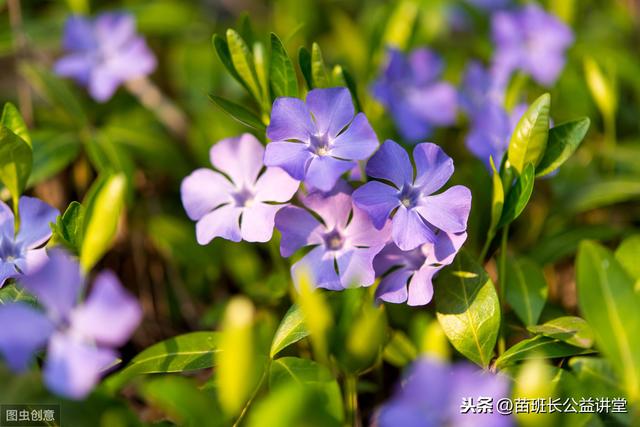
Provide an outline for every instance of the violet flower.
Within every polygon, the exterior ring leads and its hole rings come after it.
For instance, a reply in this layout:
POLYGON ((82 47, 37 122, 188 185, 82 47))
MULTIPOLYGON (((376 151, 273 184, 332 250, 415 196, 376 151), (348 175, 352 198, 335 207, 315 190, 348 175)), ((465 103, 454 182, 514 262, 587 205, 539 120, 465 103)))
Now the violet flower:
POLYGON ((344 181, 340 181, 330 193, 324 193, 316 190, 302 198, 302 202, 308 210, 290 205, 277 213, 275 221, 277 229, 282 233, 280 249, 282 256, 288 257, 302 247, 315 246, 303 258, 292 266, 291 271, 294 282, 298 287, 304 275, 308 273, 312 282, 315 286, 332 290, 340 290, 355 286, 370 286, 374 281, 375 275, 372 263, 375 256, 383 248, 389 237, 388 227, 374 228, 366 213, 352 206, 351 189, 344 181), (315 213, 321 220, 316 219, 309 211, 315 213))
POLYGON ((566 51, 573 42, 573 35, 570 28, 553 15, 546 12, 538 5, 530 3, 525 6, 514 11, 502 11, 495 13, 492 19, 492 37, 496 47, 493 64, 499 79, 506 84, 512 72, 516 70, 520 70, 531 75, 535 81, 542 85, 549 86, 555 82, 563 68, 566 60, 566 51))
POLYGON ((406 251, 411 250, 428 242, 435 243, 439 232, 454 233, 465 232, 471 205, 471 193, 469 189, 461 185, 454 186, 439 194, 433 194, 444 186, 454 172, 453 160, 436 145, 431 143, 423 143, 416 145, 413 152, 416 169, 415 175, 407 152, 394 141, 387 140, 367 163, 366 172, 369 176, 386 181, 370 181, 356 190, 353 196, 354 204, 368 214, 376 228, 381 229, 392 213, 392 238, 399 248, 406 251))
POLYGON ((58 75, 72 78, 82 85, 87 87, 90 95, 97 101, 104 102, 111 98, 118 87, 126 81, 146 76, 156 68, 156 59, 143 38, 136 33, 134 16, 124 13, 102 13, 92 20, 79 16, 70 16, 65 25, 63 45, 67 55, 56 62, 54 70, 58 75))
POLYGON ((55 221, 59 211, 38 199, 24 196, 19 199, 18 209, 20 220, 20 229, 16 235, 15 230, 15 220, 13 212, 5 203, 0 202, 0 288, 8 278, 15 278, 28 271, 46 260, 46 253, 44 248, 40 248, 51 236, 50 223, 55 221))
POLYGON ((235 242, 242 240, 252 242, 265 242, 271 240, 274 224, 274 215, 288 202, 298 189, 299 183, 279 168, 264 168, 263 163, 264 148, 253 135, 246 133, 239 137, 224 139, 213 146, 210 151, 210 161, 217 171, 204 168, 197 169, 182 181, 181 190, 182 203, 189 217, 196 222, 196 236, 199 244, 205 245, 217 236, 235 242))
POLYGON ((363 112, 356 115, 349 89, 344 88, 328 88, 309 91, 305 102, 297 98, 285 97, 277 98, 273 105, 270 124, 267 128, 267 135, 271 142, 267 145, 264 158, 265 165, 281 167, 292 177, 322 191, 330 191, 343 173, 348 172, 356 165, 356 161, 368 158, 379 145, 377 137, 363 112))
POLYGON ((427 49, 415 49, 407 55, 394 48, 389 48, 388 53, 388 60, 377 80, 372 85, 372 95, 385 106, 386 110, 390 113, 401 136, 409 142, 416 142, 429 136, 432 132, 434 126, 446 126, 454 123, 456 119, 457 101, 456 89, 450 84, 440 80, 443 67, 442 60, 434 53, 427 49))
POLYGON ((509 382, 506 377, 482 371, 465 362, 449 365, 442 361, 433 358, 423 357, 412 364, 408 373, 392 398, 380 408, 377 414, 377 426, 382 427, 439 427, 443 426, 458 427, 507 427, 515 424, 512 417, 499 414, 495 409, 496 401, 509 396, 509 382), (472 398, 475 405, 480 397, 492 399, 491 413, 480 413, 465 409, 464 398, 472 398))
POLYGON ((48 261, 37 270, 23 277, 20 282, 28 291, 35 295, 38 301, 44 308, 44 312, 30 305, 20 302, 0 306, 0 324, 5 325, 0 330, 0 352, 11 369, 21 371, 27 368, 35 353, 46 345, 48 349, 44 369, 44 380, 48 387, 57 394, 74 399, 84 398, 97 383, 101 374, 118 359, 115 348, 124 344, 140 322, 142 314, 137 301, 123 288, 115 275, 107 271, 100 273, 94 281, 93 289, 84 303, 78 304, 78 299, 83 292, 84 283, 79 264, 70 256, 60 249, 50 251, 48 261))
POLYGON ((379 254, 375 257, 373 265, 377 276, 382 278, 376 290, 376 299, 382 301, 393 303, 406 303, 411 306, 425 305, 431 301, 433 294, 433 287, 432 280, 437 273, 447 265, 451 264, 462 245, 466 241, 467 233, 451 234, 441 232, 437 234, 435 243, 427 243, 409 251, 402 251, 393 243, 387 244, 379 254), (382 276, 388 272, 387 276, 382 276))

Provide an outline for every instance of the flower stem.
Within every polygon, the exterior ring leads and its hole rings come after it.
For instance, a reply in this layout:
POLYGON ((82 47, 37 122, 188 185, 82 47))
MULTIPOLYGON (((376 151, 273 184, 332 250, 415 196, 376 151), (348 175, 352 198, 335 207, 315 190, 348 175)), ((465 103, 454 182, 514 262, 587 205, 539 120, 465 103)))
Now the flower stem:
POLYGON ((344 382, 346 417, 346 425, 354 427, 360 427, 360 423, 358 413, 357 379, 357 375, 353 374, 347 374, 344 382))
POLYGON ((505 302, 506 276, 507 239, 508 237, 509 225, 507 224, 502 231, 499 263, 498 267, 499 277, 499 299, 501 311, 501 324, 498 345, 498 354, 501 355, 505 350, 506 345, 505 334, 504 309, 506 305, 505 302))

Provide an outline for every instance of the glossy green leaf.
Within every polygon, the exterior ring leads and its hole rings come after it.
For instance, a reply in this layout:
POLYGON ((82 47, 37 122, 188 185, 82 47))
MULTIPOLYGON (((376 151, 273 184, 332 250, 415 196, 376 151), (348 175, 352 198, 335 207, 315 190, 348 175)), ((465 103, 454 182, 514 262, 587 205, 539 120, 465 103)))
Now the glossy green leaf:
POLYGON ((330 86, 330 81, 321 51, 320 47, 317 43, 313 43, 311 53, 311 71, 313 82, 314 88, 326 88, 330 86))
POLYGON ((592 348, 594 340, 593 333, 590 327, 584 319, 574 316, 563 316, 551 320, 541 325, 531 326, 527 328, 531 333, 557 339, 577 347, 586 348, 592 348))
POLYGON ((336 65, 334 68, 334 73, 340 76, 341 83, 335 85, 340 86, 346 86, 349 90, 351 94, 354 101, 354 106, 358 112, 362 111, 362 105, 359 99, 357 88, 355 80, 349 71, 340 65, 336 65))
POLYGON ((281 41, 276 34, 271 33, 270 39, 271 43, 271 58, 269 74, 272 89, 275 97, 279 97, 283 96, 294 97, 298 96, 298 82, 293 64, 287 53, 285 48, 281 41))
POLYGON ((269 388, 274 389, 280 387, 289 382, 294 382, 306 388, 314 388, 321 392, 325 397, 323 401, 328 413, 332 414, 337 419, 341 419, 343 415, 343 408, 340 388, 336 380, 328 368, 311 360, 294 357, 285 357, 274 360, 270 368, 269 381, 269 388))
POLYGON ((14 202, 14 208, 16 208, 20 197, 26 186, 32 167, 33 160, 31 147, 24 140, 4 126, 0 128, 0 180, 9 191, 14 202))
POLYGON ((247 84, 235 69, 227 41, 224 38, 214 34, 212 38, 212 43, 217 54, 223 65, 232 76, 237 81, 251 94, 251 90, 247 84))
POLYGON ((313 89, 315 87, 313 81, 311 59, 311 54, 307 48, 301 47, 298 52, 298 60, 301 71, 306 83, 309 90, 313 89))
POLYGON ((637 399, 640 395, 640 335, 640 318, 637 314, 640 306, 640 294, 634 291, 634 281, 614 257, 610 251, 596 243, 586 240, 580 245, 577 258, 577 289, 579 306, 586 320, 593 329, 597 346, 610 361, 624 384, 630 399, 637 399))
POLYGON ((305 325, 304 315, 298 306, 294 304, 287 312, 281 322, 275 334, 271 344, 270 357, 272 358, 282 350, 292 344, 301 340, 309 335, 309 332, 305 325))
POLYGON ((79 202, 73 201, 67 208, 63 214, 57 217, 57 220, 53 228, 55 241, 61 243, 73 253, 77 255, 80 251, 82 240, 82 234, 83 230, 85 209, 79 202))
POLYGON ((514 221, 522 212, 528 203, 533 191, 535 176, 535 169, 532 163, 528 163, 525 167, 513 186, 507 194, 498 227, 502 227, 514 221))
POLYGON ((271 107, 270 97, 269 93, 268 60, 266 56, 264 45, 260 42, 255 42, 253 45, 253 49, 254 67, 255 67, 258 84, 261 91, 260 96, 261 107, 264 111, 268 111, 271 107))
POLYGON ((80 253, 80 263, 85 271, 89 271, 109 249, 115 237, 120 216, 125 204, 126 188, 126 179, 124 174, 120 173, 109 176, 105 179, 96 183, 95 191, 90 193, 92 197, 84 204, 86 208, 84 217, 83 238, 80 253))
POLYGON ((133 378, 140 375, 159 373, 184 372, 209 368, 215 365, 215 354, 220 351, 219 344, 219 332, 194 332, 174 337, 157 343, 144 350, 132 359, 125 368, 107 379, 104 386, 110 390, 114 391, 120 388, 133 378))
POLYGON ((511 165, 518 173, 522 173, 526 165, 531 163, 535 166, 539 163, 545 153, 549 130, 550 96, 548 93, 542 95, 532 103, 519 121, 511 137, 508 149, 508 160, 511 165))
POLYGON ((233 118, 238 121, 261 132, 265 131, 266 127, 257 115, 244 107, 231 101, 225 99, 221 97, 211 94, 210 99, 217 105, 233 118))
POLYGON ((383 357, 385 361, 397 367, 403 367, 412 362, 418 356, 418 351, 412 341, 401 331, 394 331, 390 340, 385 347, 383 353, 383 357))
POLYGON ((500 326, 500 306, 494 285, 485 271, 464 249, 456 258, 453 264, 439 274, 435 291, 437 318, 450 341, 457 350, 472 361, 483 367, 487 367, 491 359, 500 326))
POLYGON ((495 362, 496 368, 501 369, 518 361, 534 359, 557 358, 591 353, 593 351, 582 348, 572 346, 560 340, 549 338, 542 336, 537 336, 533 338, 523 340, 506 350, 495 362))
POLYGON ((632 278, 637 281, 640 280, 640 235, 635 235, 624 239, 615 251, 615 257, 617 260, 632 278))
POLYGON ((506 285, 505 292, 506 300, 513 309, 520 320, 527 326, 536 325, 546 301, 548 293, 548 287, 542 270, 535 262, 525 258, 510 258, 506 264, 506 285))
POLYGON ((627 177, 622 176, 614 178, 605 178, 593 183, 586 183, 575 189, 562 204, 564 212, 573 214, 632 200, 640 200, 640 181, 637 177, 631 176, 627 177))
POLYGON ((492 194, 491 217, 489 232, 489 236, 494 236, 502 214, 504 203, 504 190, 501 178, 495 166, 493 158, 490 158, 490 164, 493 172, 492 179, 492 194))
POLYGON ((590 126, 590 119, 585 117, 581 119, 565 123, 550 129, 546 149, 542 158, 536 168, 536 176, 538 177, 547 175, 560 167, 576 150, 584 138, 590 126))
POLYGON ((9 129, 18 136, 30 145, 32 141, 25 122, 17 108, 12 103, 8 102, 5 103, 0 121, 0 126, 3 126, 9 129))
POLYGON ((244 82, 255 99, 260 103, 261 99, 261 90, 256 70, 254 64, 253 54, 245 42, 239 34, 232 29, 228 29, 226 33, 227 43, 233 65, 237 73, 244 82))
POLYGON ((603 115, 613 117, 617 109, 618 99, 614 81, 603 73, 596 61, 590 57, 585 57, 584 62, 584 69, 587 85, 600 111, 603 115))

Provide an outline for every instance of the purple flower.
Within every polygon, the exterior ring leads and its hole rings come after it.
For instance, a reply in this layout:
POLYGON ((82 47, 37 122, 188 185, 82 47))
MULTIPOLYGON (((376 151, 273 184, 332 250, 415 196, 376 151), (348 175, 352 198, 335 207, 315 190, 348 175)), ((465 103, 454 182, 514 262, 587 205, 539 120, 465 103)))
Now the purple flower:
POLYGON ((415 361, 393 397, 381 407, 377 415, 377 426, 382 427, 439 427, 443 426, 460 427, 505 427, 513 425, 513 418, 495 412, 489 413, 474 413, 464 410, 465 405, 464 398, 472 398, 475 405, 480 397, 490 397, 495 402, 509 395, 509 382, 506 377, 482 371, 465 362, 449 365, 437 359, 424 357, 415 361))
POLYGON ((435 54, 427 49, 416 49, 407 55, 391 47, 388 51, 388 59, 381 74, 372 87, 373 96, 384 105, 391 115, 402 137, 410 142, 415 142, 425 138, 431 134, 433 126, 443 126, 453 124, 456 118, 457 100, 455 88, 450 84, 439 80, 443 67, 441 59, 435 54))
POLYGON ((393 303, 406 303, 411 306, 424 305, 431 301, 433 294, 432 279, 443 267, 451 263, 467 237, 467 233, 449 234, 441 232, 437 234, 435 243, 427 243, 409 251, 402 251, 393 243, 388 243, 373 261, 376 276, 381 277, 387 272, 390 272, 382 278, 376 290, 376 299, 393 303))
POLYGON ((466 0, 471 4, 481 9, 488 10, 493 10, 503 8, 509 5, 512 0, 466 0))
POLYGON ((486 109, 488 104, 499 106, 503 106, 505 89, 497 80, 494 70, 488 70, 478 62, 472 61, 467 67, 464 74, 459 96, 459 102, 461 107, 468 115, 473 117, 477 114, 481 113, 486 109))
POLYGON ((547 13, 536 4, 528 4, 515 11, 502 11, 495 13, 492 19, 492 35, 496 48, 493 65, 500 81, 506 83, 514 70, 521 70, 531 75, 539 83, 546 86, 553 84, 564 67, 566 50, 573 42, 573 35, 571 29, 554 16, 547 13))
POLYGON ((20 229, 16 235, 15 230, 15 221, 13 211, 5 204, 0 201, 0 288, 7 279, 17 277, 41 264, 46 258, 45 248, 40 248, 51 236, 50 223, 55 221, 59 211, 38 199, 24 196, 20 198, 18 206, 20 221, 20 229))
POLYGON ((92 292, 83 304, 78 304, 77 300, 83 292, 84 282, 78 263, 61 249, 50 251, 48 261, 37 270, 23 277, 20 282, 28 291, 34 294, 45 310, 44 312, 22 302, 0 306, 0 324, 5 325, 0 330, 0 352, 12 370, 20 371, 27 368, 35 352, 48 345, 47 357, 44 367, 44 378, 48 387, 56 393, 70 398, 79 399, 87 395, 98 381, 101 374, 118 359, 114 349, 124 344, 140 322, 142 314, 138 303, 121 285, 116 276, 110 272, 102 272, 95 278, 92 292))
POLYGON ((384 246, 389 237, 388 227, 375 228, 366 214, 353 206, 349 186, 341 180, 330 193, 324 193, 316 190, 301 199, 304 206, 319 217, 322 222, 308 211, 300 207, 288 206, 277 213, 275 220, 276 226, 282 234, 280 250, 283 257, 288 257, 302 247, 315 246, 312 250, 292 266, 291 270, 294 281, 297 287, 304 274, 309 274, 313 284, 318 287, 334 290, 340 290, 354 286, 370 286, 374 281, 375 275, 372 263, 375 256, 384 246))
POLYGON ((465 232, 471 205, 471 192, 464 186, 454 186, 439 194, 433 194, 444 186, 454 172, 453 160, 437 145, 430 143, 423 143, 416 145, 413 152, 416 169, 415 175, 407 152, 400 145, 388 139, 367 163, 366 172, 371 177, 381 179, 386 181, 370 181, 356 190, 353 196, 354 204, 370 216, 375 227, 381 229, 393 211, 392 226, 392 238, 399 248, 406 251, 411 250, 428 242, 435 243, 439 232, 454 233, 465 232))
POLYGON ((55 63, 54 71, 59 75, 72 78, 82 85, 87 87, 90 94, 97 101, 104 102, 111 98, 118 86, 127 81, 150 74, 156 68, 156 59, 143 38, 136 33, 134 16, 123 13, 104 13, 92 20, 79 16, 70 16, 66 22, 63 40, 63 46, 68 54, 55 63))
POLYGON ((355 161, 367 159, 380 144, 371 126, 362 112, 354 116, 355 111, 350 93, 347 88, 328 88, 309 91, 305 103, 298 98, 283 97, 277 98, 273 105, 270 124, 267 129, 267 135, 271 142, 267 145, 264 160, 266 166, 277 166, 282 168, 292 177, 322 191, 330 191, 343 173, 349 171, 356 165, 355 161))
POLYGON ((182 203, 189 217, 196 222, 196 234, 198 243, 205 245, 215 238, 219 237, 236 242, 243 240, 251 242, 265 242, 271 239, 273 231, 275 215, 296 192, 300 184, 279 168, 266 168, 262 174, 264 148, 252 134, 244 134, 239 137, 224 139, 213 146, 210 151, 210 161, 218 171, 202 168, 196 170, 184 179, 181 186, 182 203))

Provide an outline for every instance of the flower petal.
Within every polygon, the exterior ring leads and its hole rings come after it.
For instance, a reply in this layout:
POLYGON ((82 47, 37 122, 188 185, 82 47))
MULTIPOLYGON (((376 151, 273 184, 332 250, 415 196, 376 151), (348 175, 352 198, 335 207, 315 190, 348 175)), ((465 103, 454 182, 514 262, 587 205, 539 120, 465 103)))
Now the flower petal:
POLYGON ((0 238, 4 237, 13 240, 14 234, 15 233, 14 226, 14 215, 10 207, 5 203, 0 201, 0 238))
POLYGON ((408 299, 407 282, 413 271, 402 268, 394 271, 382 278, 375 292, 375 299, 391 303, 404 303, 408 299))
POLYGON ((16 241, 23 243, 26 247, 31 248, 39 246, 48 240, 52 234, 50 223, 55 223, 56 219, 60 212, 46 203, 36 198, 22 196, 19 201, 20 229, 16 241))
POLYGON ((333 141, 329 154, 335 157, 352 160, 363 160, 371 156, 378 146, 379 142, 375 133, 364 113, 358 113, 347 129, 342 133, 333 141))
POLYGON ((435 241, 436 237, 434 233, 418 214, 415 209, 408 210, 401 204, 392 219, 392 236, 393 240, 400 249, 404 251, 409 251, 427 242, 431 242, 435 241))
POLYGON ((266 130, 267 137, 272 141, 296 140, 304 142, 309 141, 309 136, 316 133, 316 127, 312 121, 309 109, 303 101, 297 98, 287 97, 280 97, 275 100, 273 106, 269 125, 266 130))
POLYGON ((266 242, 270 240, 273 234, 274 222, 274 218, 276 214, 285 205, 275 205, 258 202, 254 202, 254 204, 249 207, 244 208, 241 220, 241 230, 242 240, 249 242, 266 242))
POLYGON ((334 263, 335 260, 333 252, 327 251, 321 245, 312 250, 300 260, 291 266, 291 274, 296 288, 300 287, 302 282, 309 281, 313 287, 318 287, 333 290, 341 290, 345 288, 342 285, 339 277, 335 270, 334 263))
POLYGON ((259 177, 254 188, 255 194, 254 198, 258 201, 281 202, 279 203, 287 202, 291 199, 298 189, 300 182, 294 179, 281 168, 274 167, 270 167, 259 177))
POLYGON ((433 296, 433 287, 432 280, 434 276, 442 267, 424 266, 417 271, 415 273, 409 282, 408 289, 408 294, 407 305, 414 306, 425 305, 429 303, 433 296))
POLYGON ((420 143, 414 149, 413 154, 416 167, 416 174, 415 185, 421 188, 421 192, 426 195, 432 194, 446 184, 446 183, 452 175, 454 171, 453 161, 438 145, 431 143, 420 143))
POLYGON ((354 191, 353 196, 353 201, 356 206, 364 211, 368 214, 376 228, 381 229, 385 224, 392 210, 396 208, 400 203, 398 190, 391 186, 377 181, 370 181, 354 191))
POLYGON ((390 181, 400 188, 404 185, 413 181, 413 167, 411 163, 407 152, 398 144, 391 140, 386 140, 375 154, 369 160, 366 167, 366 172, 369 176, 390 181))
POLYGON ((210 151, 210 160, 213 166, 228 175, 238 188, 253 186, 263 166, 264 148, 258 140, 251 134, 245 133, 239 137, 223 139, 213 146, 210 151))
POLYGON ((344 181, 340 180, 330 192, 313 191, 306 196, 301 198, 302 203, 308 208, 319 215, 323 221, 327 231, 337 228, 342 229, 346 227, 352 208, 351 187, 344 181))
POLYGON ((468 217, 470 212, 471 204, 471 191, 466 187, 458 185, 452 187, 440 194, 425 197, 421 204, 415 208, 422 218, 437 228, 450 233, 458 233, 466 230, 468 217))
POLYGON ((432 257, 427 258, 427 262, 432 263, 438 263, 444 265, 451 264, 461 247, 467 239, 467 232, 457 233, 446 233, 442 232, 437 235, 437 240, 434 245, 434 249, 432 253, 432 257))
POLYGON ((59 59, 54 65, 54 72, 60 76, 73 78, 79 83, 83 85, 87 85, 90 79, 92 69, 94 64, 86 54, 70 54, 59 59))
POLYGON ((375 281, 375 274, 372 263, 375 256, 382 248, 382 244, 368 248, 356 248, 349 250, 339 252, 336 258, 341 283, 343 288, 348 288, 364 286, 370 286, 375 281))
POLYGON ((456 90, 453 85, 445 82, 437 82, 422 88, 417 88, 408 94, 405 101, 419 118, 430 125, 443 126, 455 123, 457 113, 458 95, 456 90))
POLYGON ((17 277, 21 274, 16 270, 14 262, 7 262, 0 259, 0 286, 1 288, 8 279, 17 277))
POLYGON ((45 345, 54 328, 54 324, 47 318, 45 314, 26 304, 18 302, 4 305, 0 305, 0 347, 0 352, 11 369, 15 371, 22 371, 27 368, 35 352, 45 345))
POLYGON ((380 248, 389 241, 391 229, 390 221, 386 221, 381 229, 374 228, 373 223, 366 212, 354 206, 352 217, 348 225, 344 231, 344 235, 347 240, 349 245, 361 247, 368 246, 366 247, 380 246, 380 248))
POLYGON ((310 160, 311 161, 312 155, 306 144, 297 142, 277 141, 268 144, 265 151, 264 162, 266 166, 280 167, 284 170, 293 178, 299 181, 304 180, 310 160))
POLYGON ((89 93, 93 99, 99 102, 106 102, 111 98, 118 88, 122 81, 121 77, 113 74, 107 67, 94 67, 89 78, 88 89, 89 93))
POLYGON ((235 190, 232 184, 222 175, 210 169, 201 168, 196 170, 182 180, 181 187, 181 200, 186 212, 190 219, 194 220, 198 220, 211 211, 222 204, 232 202, 232 192, 235 190))
POLYGON ((328 134, 331 139, 334 139, 340 131, 344 129, 354 117, 355 111, 350 93, 348 89, 343 87, 336 87, 332 88, 316 89, 310 91, 306 98, 306 103, 314 118, 319 135, 323 135, 328 134))
POLYGON ((319 234, 324 227, 317 219, 304 209, 294 206, 286 206, 278 212, 275 218, 275 226, 281 232, 282 236, 280 243, 280 252, 283 257, 289 257, 296 251, 301 248, 308 245, 322 243, 322 238, 319 234))
POLYGON ((356 164, 355 162, 343 160, 340 160, 330 156, 314 156, 309 165, 306 176, 304 181, 312 187, 326 192, 331 191, 342 174, 352 169, 356 164))
POLYGON ((237 206, 225 205, 203 216, 196 224, 196 236, 197 240, 200 245, 205 245, 215 238, 220 237, 231 241, 238 242, 241 240, 241 235, 239 221, 243 209, 237 206))
POLYGON ((142 311, 136 299, 127 291, 123 288, 120 282, 112 271, 103 271, 95 278, 92 290, 85 303, 77 307, 71 314, 71 329, 74 334, 93 340, 100 345, 118 347, 126 343, 141 321, 142 311))
POLYGON ((94 49, 96 48, 96 42, 95 35, 93 31, 93 26, 91 21, 79 15, 72 15, 66 20, 64 30, 62 44, 65 50, 72 51, 84 51, 94 49))

